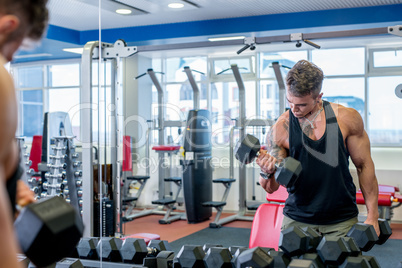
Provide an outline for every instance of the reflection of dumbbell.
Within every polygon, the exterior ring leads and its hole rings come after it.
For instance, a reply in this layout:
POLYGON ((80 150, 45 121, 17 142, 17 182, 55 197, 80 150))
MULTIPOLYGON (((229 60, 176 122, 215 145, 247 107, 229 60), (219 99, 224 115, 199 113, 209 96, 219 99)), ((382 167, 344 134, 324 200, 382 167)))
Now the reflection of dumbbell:
POLYGON ((74 208, 59 197, 54 197, 43 201, 30 204, 23 209, 14 224, 20 246, 23 251, 33 264, 39 267, 45 267, 67 256, 71 253, 82 236, 83 226, 81 218, 74 208))
MULTIPOLYGON (((302 167, 300 162, 291 157, 287 157, 280 163, 275 165, 276 167, 275 178, 277 182, 287 188, 292 187, 300 174, 302 167)), ((249 134, 247 134, 244 138, 239 140, 234 150, 235 156, 241 163, 246 164, 250 163, 259 155, 261 147, 259 140, 255 137, 249 134)))
MULTIPOLYGON (((143 264, 144 259, 147 257, 156 257, 162 252, 167 251, 165 252, 172 252, 171 248, 167 241, 163 240, 151 240, 147 246, 144 239, 131 238, 126 238, 122 244, 120 251, 121 256, 123 262, 128 263, 139 264, 143 264)), ((169 257, 171 254, 169 253, 169 257)))
POLYGON ((380 231, 380 236, 377 236, 375 231, 374 226, 368 224, 360 223, 355 224, 349 231, 347 235, 349 237, 353 237, 358 245, 362 251, 369 251, 376 244, 383 245, 392 234, 392 230, 388 221, 383 219, 378 220, 380 231))

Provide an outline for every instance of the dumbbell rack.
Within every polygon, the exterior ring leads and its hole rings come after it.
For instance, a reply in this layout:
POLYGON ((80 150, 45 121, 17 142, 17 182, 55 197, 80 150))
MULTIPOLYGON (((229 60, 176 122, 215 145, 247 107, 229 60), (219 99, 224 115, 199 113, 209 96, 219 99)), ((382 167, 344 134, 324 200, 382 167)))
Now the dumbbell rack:
MULTIPOLYGON (((27 146, 25 143, 25 138, 23 137, 16 137, 16 139, 20 152, 20 166, 23 167, 26 172, 27 175, 30 175, 29 171, 32 164, 32 160, 31 162, 29 159, 30 154, 27 151, 27 146)), ((27 177, 23 177, 25 178, 23 179, 28 181, 29 178, 27 177)))
POLYGON ((29 185, 30 189, 30 190, 34 192, 36 198, 40 197, 42 189, 42 181, 40 177, 36 176, 34 176, 35 172, 33 168, 31 168, 32 162, 29 158, 30 154, 27 151, 27 145, 25 145, 25 138, 23 137, 16 137, 17 143, 20 150, 20 166, 24 168, 24 172, 25 174, 21 179, 29 185))
POLYGON ((62 136, 53 138, 55 146, 52 146, 53 154, 49 156, 50 162, 47 166, 49 170, 45 175, 46 182, 42 183, 43 191, 41 194, 41 198, 46 198, 56 196, 61 196, 77 210, 81 213, 82 209, 82 171, 78 169, 81 167, 81 162, 77 161, 79 156, 75 151, 75 146, 73 143, 73 137, 62 136))

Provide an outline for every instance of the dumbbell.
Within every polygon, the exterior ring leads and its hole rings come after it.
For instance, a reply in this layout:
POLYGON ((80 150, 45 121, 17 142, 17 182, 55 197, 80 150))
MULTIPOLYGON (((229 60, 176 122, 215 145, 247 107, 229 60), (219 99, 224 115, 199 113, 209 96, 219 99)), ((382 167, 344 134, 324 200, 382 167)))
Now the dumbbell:
POLYGON ((351 228, 347 234, 347 237, 353 237, 358 245, 362 251, 367 251, 371 250, 374 245, 377 244, 381 245, 385 243, 392 234, 392 230, 388 221, 384 219, 380 219, 378 220, 380 231, 380 236, 377 236, 375 231, 374 226, 368 224, 362 223, 357 223, 351 228))
POLYGON ((144 258, 149 257, 156 258, 160 253, 165 251, 170 252, 172 251, 170 246, 167 241, 163 240, 151 240, 147 247, 144 239, 132 238, 126 238, 119 249, 122 260, 124 263, 143 264, 144 258))
POLYGON ((39 267, 45 267, 69 255, 74 249, 82 236, 84 227, 79 213, 69 204, 62 198, 58 196, 42 200, 28 205, 22 209, 14 224, 19 244, 22 250, 32 263, 39 267))
MULTIPOLYGON (((178 266, 185 268, 205 267, 206 268, 217 268, 234 267, 233 256, 229 248, 225 248, 220 245, 205 244, 204 246, 190 245, 184 245, 180 250, 175 260, 178 266)), ((236 252, 241 252, 241 248, 238 248, 236 252)))
POLYGON ((321 241, 322 237, 319 233, 310 227, 306 227, 302 228, 295 226, 290 227, 281 231, 279 242, 279 247, 284 253, 290 257, 299 256, 305 253, 310 252, 315 252, 317 247, 321 241))
POLYGON ((256 248, 249 249, 244 251, 238 256, 236 264, 236 267, 242 268, 249 267, 257 267, 264 268, 273 267, 274 265, 274 258, 270 256, 267 252, 260 247, 254 247, 256 248))
MULTIPOLYGON (((301 163, 295 159, 291 157, 286 157, 281 163, 275 164, 276 168, 275 177, 276 181, 281 185, 287 188, 292 187, 295 183, 302 170, 301 163)), ((234 149, 235 156, 237 160, 244 164, 248 164, 252 162, 260 153, 261 147, 259 140, 255 137, 249 134, 246 135, 246 136, 239 140, 234 149)))

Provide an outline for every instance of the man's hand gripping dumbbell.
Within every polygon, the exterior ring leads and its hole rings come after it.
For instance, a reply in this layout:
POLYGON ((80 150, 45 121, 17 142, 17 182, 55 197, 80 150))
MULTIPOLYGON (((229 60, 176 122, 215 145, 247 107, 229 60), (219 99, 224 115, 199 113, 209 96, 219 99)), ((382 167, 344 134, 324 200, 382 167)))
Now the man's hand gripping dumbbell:
POLYGON ((261 176, 266 179, 268 179, 273 175, 278 184, 288 188, 292 187, 296 181, 302 169, 300 162, 291 157, 286 157, 283 161, 278 164, 276 163, 276 159, 268 154, 265 150, 261 150, 261 146, 259 140, 255 137, 249 134, 239 140, 234 150, 235 157, 243 164, 248 164, 252 162, 256 157, 267 157, 272 158, 268 160, 273 164, 267 171, 266 169, 266 173, 261 173, 261 176))

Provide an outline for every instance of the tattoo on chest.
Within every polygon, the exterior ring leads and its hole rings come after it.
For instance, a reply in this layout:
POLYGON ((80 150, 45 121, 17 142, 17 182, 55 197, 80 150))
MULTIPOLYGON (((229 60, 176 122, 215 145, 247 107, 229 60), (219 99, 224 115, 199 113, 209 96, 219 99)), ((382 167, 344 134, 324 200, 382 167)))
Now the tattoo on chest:
POLYGON ((311 128, 310 124, 305 125, 301 123, 300 124, 300 125, 304 134, 310 138, 313 138, 314 137, 313 133, 313 129, 311 128))

